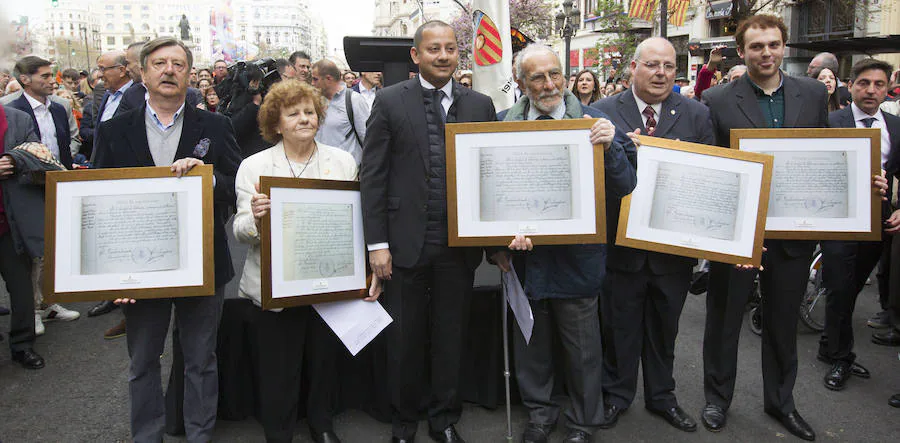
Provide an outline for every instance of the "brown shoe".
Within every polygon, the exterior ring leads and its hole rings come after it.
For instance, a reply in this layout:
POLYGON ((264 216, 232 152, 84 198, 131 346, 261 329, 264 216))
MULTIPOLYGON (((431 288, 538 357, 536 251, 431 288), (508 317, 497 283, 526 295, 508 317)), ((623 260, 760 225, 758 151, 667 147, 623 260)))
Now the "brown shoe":
POLYGON ((104 338, 110 340, 120 338, 126 336, 126 320, 123 318, 120 323, 107 330, 104 334, 104 338))

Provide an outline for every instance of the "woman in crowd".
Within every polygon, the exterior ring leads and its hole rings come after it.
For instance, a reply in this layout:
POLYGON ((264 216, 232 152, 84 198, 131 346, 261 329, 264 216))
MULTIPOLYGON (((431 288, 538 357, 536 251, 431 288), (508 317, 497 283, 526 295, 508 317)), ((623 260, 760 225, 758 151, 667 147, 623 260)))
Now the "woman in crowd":
POLYGON ((206 90, 211 89, 212 83, 210 79, 201 79, 198 83, 198 89, 201 91, 201 95, 205 96, 205 94, 206 90))
POLYGON ((82 114, 80 102, 71 92, 64 88, 62 89, 57 89, 54 94, 67 100, 71 103, 72 112, 75 119, 79 127, 81 126, 82 114))
POLYGON ((203 102, 207 111, 211 112, 216 112, 217 106, 219 102, 219 98, 214 88, 208 88, 202 93, 204 98, 203 102))
MULTIPOLYGON (((260 272, 260 224, 264 216, 269 213, 271 203, 268 196, 259 192, 259 176, 269 176, 352 181, 357 179, 358 169, 352 156, 342 150, 315 142, 315 137, 325 112, 325 102, 315 88, 297 80, 285 80, 270 88, 257 115, 262 136, 275 145, 245 159, 241 164, 236 177, 237 207, 233 228, 236 239, 250 245, 240 281, 239 295, 260 306, 261 279, 260 272)), ((332 425, 332 400, 337 391, 336 360, 343 347, 334 334, 311 307, 294 307, 267 311, 260 310, 255 322, 256 354, 260 384, 258 388, 261 421, 267 441, 291 441, 296 421, 305 348, 310 384, 307 413, 311 433, 315 441, 339 442, 332 425)), ((378 292, 373 289, 374 296, 365 300, 377 300, 378 292)))
POLYGON ((827 90, 828 96, 827 104, 829 113, 843 108, 840 104, 839 96, 836 92, 837 88, 837 82, 835 74, 831 69, 824 67, 820 67, 815 69, 810 73, 810 77, 816 79, 825 84, 827 90))
POLYGON ((600 84, 595 74, 591 71, 584 69, 577 74, 575 83, 572 85, 571 90, 579 99, 583 105, 587 106, 601 98, 600 84))

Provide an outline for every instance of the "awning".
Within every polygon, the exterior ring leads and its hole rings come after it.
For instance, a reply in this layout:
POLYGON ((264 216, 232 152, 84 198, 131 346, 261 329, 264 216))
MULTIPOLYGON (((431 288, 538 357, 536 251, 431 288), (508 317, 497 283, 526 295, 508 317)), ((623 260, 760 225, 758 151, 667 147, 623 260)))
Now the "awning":
POLYGON ((870 54, 891 53, 900 53, 900 35, 882 35, 884 36, 865 37, 847 38, 799 43, 788 43, 787 46, 794 48, 807 50, 815 52, 850 53, 870 54))
POLYGON ((733 4, 731 0, 727 0, 723 1, 710 3, 706 11, 706 19, 718 19, 728 17, 730 17, 732 13, 733 4))

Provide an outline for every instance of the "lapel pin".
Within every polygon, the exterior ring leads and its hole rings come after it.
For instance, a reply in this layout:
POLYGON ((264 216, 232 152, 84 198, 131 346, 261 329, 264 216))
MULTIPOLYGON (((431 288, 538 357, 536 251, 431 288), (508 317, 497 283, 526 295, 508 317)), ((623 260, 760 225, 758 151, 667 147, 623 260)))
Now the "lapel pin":
POLYGON ((676 113, 676 111, 674 110, 672 110, 670 111, 671 115, 675 115, 676 113))

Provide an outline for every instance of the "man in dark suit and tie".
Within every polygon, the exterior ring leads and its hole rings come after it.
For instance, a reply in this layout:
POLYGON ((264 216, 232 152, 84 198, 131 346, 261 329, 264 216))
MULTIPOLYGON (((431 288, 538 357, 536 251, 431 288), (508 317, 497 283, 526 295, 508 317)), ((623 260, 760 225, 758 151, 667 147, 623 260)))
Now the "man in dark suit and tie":
POLYGON ((37 134, 41 141, 66 168, 72 169, 72 158, 70 148, 71 136, 66 109, 61 105, 49 99, 53 92, 53 81, 50 62, 35 56, 25 56, 16 63, 14 70, 17 79, 23 88, 23 95, 9 103, 9 106, 29 114, 34 123, 37 134))
MULTIPOLYGON (((824 378, 825 387, 832 390, 842 390, 852 374, 866 378, 870 376, 868 371, 856 362, 853 344, 852 318, 857 297, 868 277, 880 259, 890 260, 892 235, 900 230, 900 210, 893 216, 889 202, 883 202, 883 216, 884 228, 881 241, 823 241, 823 284, 829 291, 827 300, 825 328, 821 337, 818 355, 819 359, 833 365, 824 378)), ((863 59, 852 67, 849 88, 853 100, 850 106, 829 114, 830 127, 849 128, 879 128, 881 133, 881 168, 893 176, 898 172, 900 149, 900 118, 881 111, 879 107, 886 97, 892 66, 888 63, 873 59, 863 59)))
MULTIPOLYGON (((605 343, 603 387, 606 403, 607 426, 614 425, 620 413, 630 406, 636 393, 639 363, 643 366, 645 408, 666 419, 672 426, 685 431, 694 431, 697 423, 680 408, 674 394, 675 382, 673 375, 674 350, 680 316, 690 284, 695 259, 635 249, 614 245, 621 200, 607 200, 607 218, 609 238, 606 290, 601 298, 602 323, 605 343)), ((632 87, 623 93, 601 100, 591 106, 608 114, 617 128, 658 137, 711 145, 715 142, 708 107, 672 91, 676 68, 675 50, 669 41, 661 38, 649 38, 638 45, 631 63, 632 87)))
POLYGON ((173 304, 185 361, 184 420, 188 441, 210 441, 215 423, 218 391, 218 380, 215 351, 217 331, 224 297, 224 286, 234 275, 224 227, 226 221, 224 208, 235 204, 234 178, 240 159, 232 128, 227 118, 185 105, 185 99, 192 60, 191 51, 181 42, 168 36, 149 41, 140 52, 140 59, 149 96, 146 104, 101 124, 97 132, 96 167, 117 167, 170 166, 175 175, 181 176, 197 165, 210 164, 214 165, 214 223, 215 293, 207 297, 191 297, 147 300, 116 300, 128 304, 125 313, 128 325, 128 348, 131 361, 129 381, 131 404, 131 428, 135 442, 159 442, 163 439, 165 409, 160 377, 159 356, 163 351, 173 304))
MULTIPOLYGON (((791 77, 780 70, 788 31, 782 20, 774 16, 761 14, 750 17, 739 24, 735 37, 738 51, 748 69, 746 74, 734 81, 705 91, 702 98, 710 109, 717 145, 727 148, 730 144, 730 130, 740 128, 823 128, 828 126, 826 108, 827 93, 822 83, 803 77, 791 77)), ((815 241, 785 240, 766 240, 760 276, 762 296, 762 353, 763 396, 765 412, 780 422, 791 433, 805 440, 815 440, 815 432, 796 410, 793 393, 798 368, 796 340, 799 307, 806 290, 809 264, 815 247, 815 241)), ((704 342, 704 387, 707 404, 700 415, 704 425, 714 433, 726 425, 726 412, 732 400, 736 380, 738 343, 746 304, 753 287, 755 272, 721 263, 711 263, 704 342)), ((872 185, 880 190, 887 188, 884 178, 876 177, 872 185)))
POLYGON ((394 320, 388 333, 389 390, 393 412, 393 442, 410 442, 414 440, 423 401, 428 401, 427 411, 430 435, 440 442, 463 442, 454 427, 461 415, 459 391, 460 360, 474 271, 483 256, 480 248, 448 248, 444 122, 474 122, 496 120, 496 115, 491 98, 458 85, 450 79, 458 64, 458 44, 452 28, 441 21, 430 21, 417 28, 410 53, 420 72, 419 76, 384 89, 377 95, 367 126, 360 175, 365 233, 370 263, 376 276, 385 280, 385 306, 394 320))

